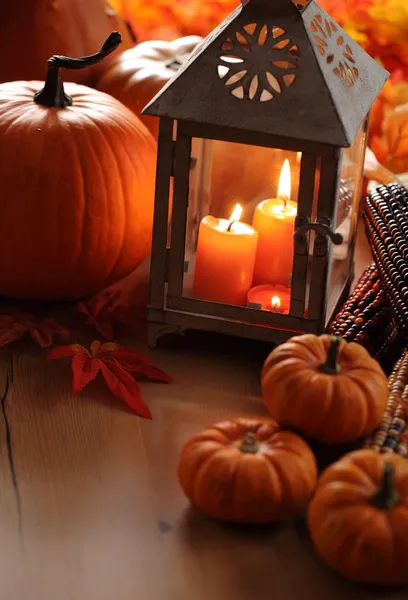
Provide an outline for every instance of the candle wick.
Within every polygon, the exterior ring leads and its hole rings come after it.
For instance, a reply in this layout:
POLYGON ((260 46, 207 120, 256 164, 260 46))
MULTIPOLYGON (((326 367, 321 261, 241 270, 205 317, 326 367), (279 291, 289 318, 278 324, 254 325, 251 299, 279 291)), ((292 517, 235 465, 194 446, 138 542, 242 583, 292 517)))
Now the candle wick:
POLYGON ((232 227, 235 222, 236 221, 230 221, 227 229, 227 232, 231 232, 232 231, 232 227))

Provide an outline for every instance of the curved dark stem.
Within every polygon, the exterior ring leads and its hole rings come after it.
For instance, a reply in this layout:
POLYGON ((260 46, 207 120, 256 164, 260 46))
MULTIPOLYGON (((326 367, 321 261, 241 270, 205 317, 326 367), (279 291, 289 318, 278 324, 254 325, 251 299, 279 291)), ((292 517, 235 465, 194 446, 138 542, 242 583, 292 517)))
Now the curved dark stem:
POLYGON ((56 55, 51 57, 47 62, 48 66, 47 74, 45 84, 43 88, 35 94, 34 98, 35 102, 44 106, 57 108, 61 108, 72 105, 72 99, 69 95, 65 93, 62 76, 60 72, 60 68, 65 68, 73 70, 83 69, 101 62, 104 58, 115 50, 119 46, 122 41, 122 37, 120 33, 115 31, 111 33, 103 45, 100 51, 92 55, 73 59, 65 56, 56 55))
POLYGON ((393 508, 399 504, 399 496, 395 488, 394 481, 394 468, 392 463, 386 461, 384 468, 383 478, 381 486, 373 499, 373 504, 383 510, 388 510, 393 508))
POLYGON ((342 338, 338 336, 333 336, 331 339, 326 361, 319 367, 320 371, 327 374, 338 374, 341 370, 340 366, 338 363, 338 355, 341 342, 342 338))

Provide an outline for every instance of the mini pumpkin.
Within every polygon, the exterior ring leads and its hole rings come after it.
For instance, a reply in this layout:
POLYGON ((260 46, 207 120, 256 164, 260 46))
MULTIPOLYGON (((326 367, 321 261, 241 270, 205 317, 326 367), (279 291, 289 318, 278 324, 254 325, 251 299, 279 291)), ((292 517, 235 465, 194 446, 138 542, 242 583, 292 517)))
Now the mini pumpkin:
POLYGON ((393 454, 380 454, 372 450, 360 450, 347 455, 332 465, 321 475, 315 495, 309 506, 308 519, 310 534, 318 553, 325 562, 348 578, 359 582, 389 584, 408 583, 408 462, 400 456, 393 454))
POLYGON ((225 521, 244 523, 268 523, 290 518, 304 510, 315 487, 317 478, 317 469, 314 455, 306 443, 296 434, 282 430, 275 421, 242 418, 235 421, 228 421, 216 424, 190 439, 183 448, 179 461, 178 476, 180 484, 187 498, 208 516, 225 521))
POLYGON ((153 138, 132 112, 106 94, 73 83, 62 85, 60 67, 76 69, 95 64, 117 47, 121 38, 117 32, 111 35, 97 55, 78 59, 57 56, 49 60, 47 82, 13 82, 0 85, 0 195, 2 203, 0 226, 0 294, 21 298, 48 300, 75 299, 95 293, 127 275, 149 254, 152 228, 156 146, 153 138))
POLYGON ((264 363, 261 378, 264 401, 271 415, 281 424, 299 431, 307 437, 323 441, 329 444, 347 443, 370 434, 380 423, 386 408, 388 393, 388 381, 381 367, 360 344, 352 343, 347 344, 343 339, 326 335, 318 336, 307 334, 293 338, 274 349, 264 363))

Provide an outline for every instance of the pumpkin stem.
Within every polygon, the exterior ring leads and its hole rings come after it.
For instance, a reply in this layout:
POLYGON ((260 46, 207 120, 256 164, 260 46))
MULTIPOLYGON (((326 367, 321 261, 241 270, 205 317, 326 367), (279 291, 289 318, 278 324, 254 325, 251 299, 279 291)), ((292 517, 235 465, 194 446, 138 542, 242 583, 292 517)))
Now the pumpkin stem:
POLYGON ((34 99, 35 102, 44 106, 56 108, 63 108, 72 105, 72 99, 69 95, 65 93, 62 76, 60 72, 60 68, 65 68, 75 70, 83 69, 98 63, 115 50, 123 40, 120 32, 114 31, 109 36, 103 45, 100 51, 92 55, 75 59, 64 56, 56 55, 52 56, 47 62, 48 67, 46 80, 43 88, 35 94, 34 99))
POLYGON ((336 374, 340 373, 341 369, 338 363, 338 354, 340 345, 342 338, 338 336, 332 336, 330 346, 329 348, 326 361, 320 365, 320 371, 327 374, 336 374))
POLYGON ((253 453, 253 454, 257 453, 259 449, 255 433, 251 432, 247 432, 245 436, 243 441, 239 447, 239 450, 244 453, 253 453))
POLYGON ((392 462, 386 462, 384 466, 383 480, 380 488, 373 498, 373 504, 383 510, 388 510, 394 508, 399 502, 399 496, 394 485, 394 468, 392 462))

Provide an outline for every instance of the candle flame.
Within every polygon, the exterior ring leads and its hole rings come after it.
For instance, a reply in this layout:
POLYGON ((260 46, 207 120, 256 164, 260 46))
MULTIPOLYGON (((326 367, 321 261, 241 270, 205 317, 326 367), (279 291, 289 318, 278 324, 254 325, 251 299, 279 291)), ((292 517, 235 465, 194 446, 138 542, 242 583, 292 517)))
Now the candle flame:
POLYGON ((282 167, 279 183, 278 192, 278 198, 282 200, 285 204, 290 199, 291 193, 291 175, 290 164, 288 159, 286 159, 282 167))
POLYGON ((229 221, 232 222, 240 221, 240 220, 243 210, 242 206, 238 203, 237 203, 230 217, 229 221))
POLYGON ((280 298, 277 296, 273 296, 271 300, 271 307, 273 311, 275 311, 280 308, 281 304, 280 298))

